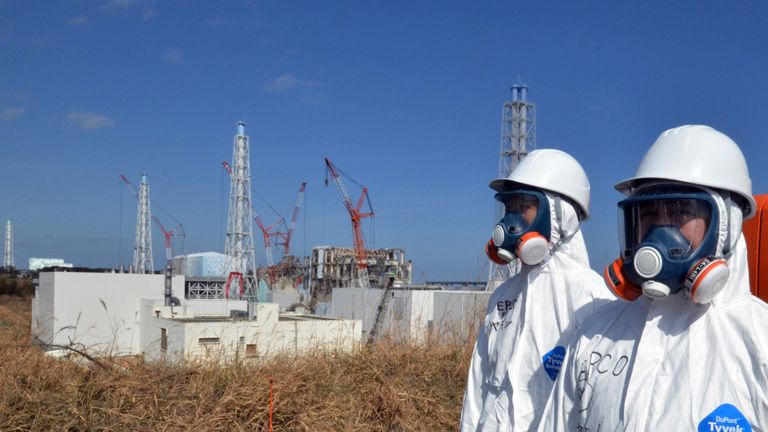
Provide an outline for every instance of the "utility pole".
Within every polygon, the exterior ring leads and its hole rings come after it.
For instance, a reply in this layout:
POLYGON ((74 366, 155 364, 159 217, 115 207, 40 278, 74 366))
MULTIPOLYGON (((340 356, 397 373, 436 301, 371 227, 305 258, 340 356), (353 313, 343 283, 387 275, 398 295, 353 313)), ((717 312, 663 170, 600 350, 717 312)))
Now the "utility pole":
MULTIPOLYGON (((527 100, 528 87, 524 84, 516 84, 511 87, 512 99, 504 102, 502 117, 499 170, 498 178, 506 178, 523 158, 536 147, 535 118, 535 105, 527 100)), ((520 263, 518 259, 507 265, 500 265, 490 262, 489 275, 486 290, 493 291, 502 283, 520 271, 520 263)), ((496 201, 494 214, 495 220, 499 220, 503 215, 504 210, 502 205, 496 201)))

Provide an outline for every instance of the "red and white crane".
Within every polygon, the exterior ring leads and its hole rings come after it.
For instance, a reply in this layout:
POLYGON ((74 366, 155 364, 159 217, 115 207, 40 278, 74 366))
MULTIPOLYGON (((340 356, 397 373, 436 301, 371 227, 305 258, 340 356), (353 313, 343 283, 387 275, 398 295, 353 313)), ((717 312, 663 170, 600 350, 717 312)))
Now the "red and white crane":
POLYGON ((361 185, 351 178, 345 175, 350 180, 362 188, 362 193, 354 205, 341 178, 342 173, 328 158, 324 158, 327 170, 336 185, 351 219, 353 229, 354 247, 358 272, 358 278, 360 285, 364 288, 368 287, 367 258, 367 253, 365 247, 365 240, 363 235, 361 223, 363 218, 374 217, 374 212, 371 205, 367 187, 361 185), (362 207, 365 201, 368 205, 368 211, 362 211, 362 207))
MULTIPOLYGON (((262 234, 268 266, 271 267, 275 265, 272 249, 272 245, 283 247, 283 255, 290 255, 290 243, 303 199, 306 186, 306 182, 302 182, 299 191, 292 213, 290 226, 287 225, 284 217, 278 212, 262 197, 254 191, 251 191, 263 201, 278 215, 278 219, 270 225, 266 226, 258 215, 254 212, 254 219, 262 234)), ((223 168, 231 175, 231 167, 227 161, 222 161, 223 168)))
POLYGON ((277 232, 277 236, 283 240, 276 242, 276 246, 282 246, 284 256, 290 255, 290 244, 298 216, 303 200, 304 193, 306 188, 306 182, 302 182, 295 203, 292 213, 290 224, 286 233, 277 232))
POLYGON ((285 220, 281 217, 275 222, 271 225, 266 228, 257 213, 254 217, 255 222, 261 231, 263 236, 266 255, 267 257, 267 262, 270 267, 274 265, 274 260, 272 252, 271 244, 271 240, 273 237, 277 237, 281 233, 278 231, 273 231, 273 229, 281 223, 285 225, 285 220))

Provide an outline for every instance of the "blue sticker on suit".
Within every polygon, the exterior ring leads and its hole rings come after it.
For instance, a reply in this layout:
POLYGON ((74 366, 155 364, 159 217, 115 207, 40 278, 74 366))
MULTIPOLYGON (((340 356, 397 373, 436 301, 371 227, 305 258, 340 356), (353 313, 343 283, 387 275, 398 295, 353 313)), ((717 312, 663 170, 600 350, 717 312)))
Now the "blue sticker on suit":
POLYGON ((545 371, 552 381, 555 381, 562 366, 564 359, 566 351, 564 347, 560 346, 556 346, 556 347, 547 353, 542 357, 542 361, 545 371))
POLYGON ((722 404, 700 422, 698 426, 698 432, 752 432, 751 425, 740 411, 734 406, 730 404, 722 404))

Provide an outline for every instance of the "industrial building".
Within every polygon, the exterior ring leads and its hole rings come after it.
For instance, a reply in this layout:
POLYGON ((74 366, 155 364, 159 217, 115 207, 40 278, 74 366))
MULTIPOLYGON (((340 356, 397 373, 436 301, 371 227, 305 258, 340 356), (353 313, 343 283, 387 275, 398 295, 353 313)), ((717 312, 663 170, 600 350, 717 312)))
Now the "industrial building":
MULTIPOLYGON (((227 362, 232 360, 261 359, 282 353, 295 354, 309 349, 352 350, 363 341, 385 336, 413 343, 424 343, 437 335, 436 331, 452 327, 461 338, 471 334, 476 322, 477 310, 484 311, 489 293, 445 291, 443 286, 412 286, 412 264, 402 249, 366 249, 359 220, 373 216, 373 209, 362 210, 362 202, 369 202, 365 186, 355 206, 341 180, 343 173, 326 158, 326 164, 351 218, 355 241, 353 247, 317 246, 308 259, 289 254, 289 244, 306 184, 302 182, 289 226, 282 221, 285 232, 266 229, 252 209, 248 142, 244 122, 238 122, 233 144, 232 164, 223 163, 231 179, 229 209, 224 253, 204 252, 172 257, 172 238, 186 235, 180 222, 165 213, 177 225, 169 231, 152 212, 148 178, 144 173, 137 188, 124 176, 120 177, 137 199, 136 235, 131 273, 41 272, 33 302, 32 330, 48 347, 78 347, 97 355, 141 355, 150 360, 227 362), (150 236, 153 222, 165 236, 165 274, 155 274, 150 236), (269 261, 267 267, 256 268, 253 232, 253 220, 262 231, 269 261), (284 249, 281 261, 272 263, 270 241, 273 236, 284 249)), ((63 260, 45 264, 62 266, 63 260)))
POLYGON ((29 263, 29 271, 37 271, 45 268, 52 267, 69 268, 73 268, 73 264, 65 262, 64 259, 58 258, 38 258, 32 257, 28 259, 29 263))
MULTIPOLYGON (((39 277, 32 305, 32 330, 43 344, 53 347, 75 347, 96 355, 110 355, 114 356, 143 355, 148 359, 228 361, 239 358, 259 359, 283 353, 296 353, 309 349, 327 349, 350 350, 360 344, 362 325, 359 320, 333 319, 297 314, 280 314, 278 304, 260 303, 250 306, 246 300, 226 299, 182 300, 179 306, 169 306, 164 303, 165 275, 139 274, 61 272, 42 272, 39 277)), ((185 283, 184 276, 174 276, 171 280, 172 293, 183 293, 185 283)))
POLYGON ((189 278, 221 277, 224 272, 224 268, 226 260, 226 255, 218 252, 203 252, 199 253, 193 253, 174 257, 172 261, 172 272, 176 275, 183 275, 189 278))
POLYGON ((485 314, 491 292, 472 290, 446 290, 436 285, 407 285, 389 289, 363 288, 334 288, 332 299, 332 315, 341 318, 362 320, 363 339, 386 338, 400 342, 421 344, 431 340, 466 340, 474 335, 485 314))
MULTIPOLYGON (((314 310, 326 303, 330 303, 334 288, 360 287, 356 271, 359 265, 356 251, 351 248, 328 246, 318 246, 313 248, 310 264, 310 281, 311 299, 309 303, 310 309, 314 310)), ((365 251, 367 273, 366 271, 367 282, 364 287, 376 287, 383 289, 389 286, 396 286, 410 284, 412 280, 412 264, 410 260, 405 261, 405 251, 401 249, 371 249, 365 251)))

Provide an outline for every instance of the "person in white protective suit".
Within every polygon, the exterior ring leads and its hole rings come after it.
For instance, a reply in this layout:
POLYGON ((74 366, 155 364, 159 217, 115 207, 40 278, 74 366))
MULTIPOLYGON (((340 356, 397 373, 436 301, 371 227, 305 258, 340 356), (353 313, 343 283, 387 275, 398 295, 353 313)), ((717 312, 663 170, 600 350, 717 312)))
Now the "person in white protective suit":
POLYGON ((678 431, 737 432, 760 431, 768 429, 768 305, 750 294, 746 246, 741 231, 742 221, 755 215, 755 205, 746 161, 738 146, 727 136, 705 125, 676 127, 661 134, 641 162, 634 177, 616 184, 616 188, 629 197, 619 203, 621 256, 605 269, 605 283, 621 300, 602 306, 578 332, 540 424, 539 431, 678 431))
POLYGON ((522 262, 521 271, 498 287, 491 296, 485 318, 479 331, 471 362, 461 418, 461 431, 525 431, 536 427, 565 355, 567 333, 590 313, 599 301, 613 300, 613 296, 605 290, 599 275, 590 269, 588 257, 579 223, 589 217, 590 186, 586 175, 580 164, 571 156, 559 150, 542 149, 533 151, 521 161, 508 177, 492 181, 490 187, 498 192, 495 197, 505 206, 505 217, 495 226, 492 238, 486 248, 489 257, 500 265, 518 259, 522 262))

